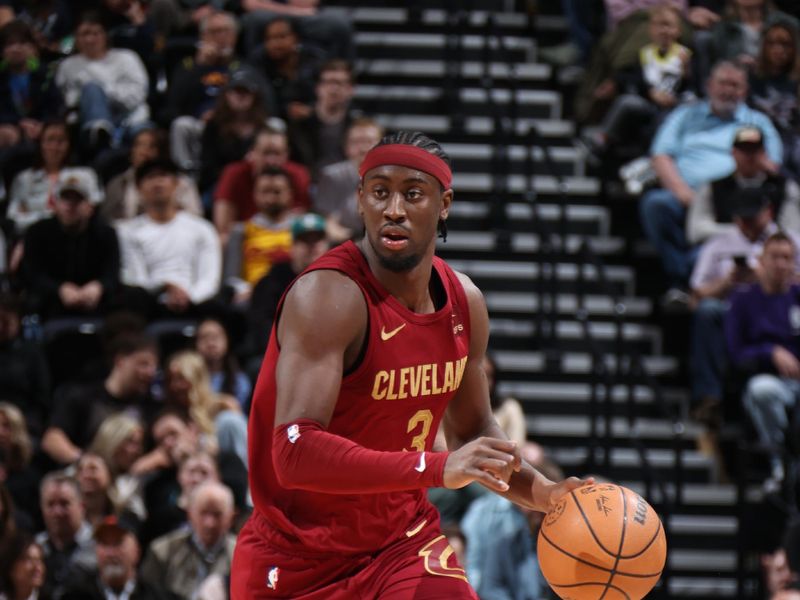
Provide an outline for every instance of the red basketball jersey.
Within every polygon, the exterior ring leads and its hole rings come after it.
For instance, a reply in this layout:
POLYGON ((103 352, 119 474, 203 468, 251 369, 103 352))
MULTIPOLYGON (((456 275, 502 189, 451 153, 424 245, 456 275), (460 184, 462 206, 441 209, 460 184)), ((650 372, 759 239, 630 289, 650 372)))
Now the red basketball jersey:
MULTIPOLYGON (((464 290, 455 273, 440 259, 434 256, 433 267, 447 294, 445 306, 431 314, 416 314, 405 307, 377 281, 360 251, 351 241, 322 256, 307 271, 325 269, 343 272, 360 286, 368 307, 368 336, 362 360, 355 370, 343 378, 335 410, 327 430, 370 449, 384 451, 430 451, 445 408, 459 386, 467 360, 469 345, 469 310, 464 290)), ((249 424, 249 451, 250 485, 255 508, 271 524, 273 533, 268 543, 308 555, 340 553, 354 554, 371 553, 384 547, 427 518, 429 524, 439 516, 427 499, 426 490, 354 495, 331 494, 285 489, 277 483, 271 459, 276 397, 275 367, 280 353, 274 326, 255 390, 249 424)), ((321 303, 318 318, 324 319, 328 307, 321 303)))

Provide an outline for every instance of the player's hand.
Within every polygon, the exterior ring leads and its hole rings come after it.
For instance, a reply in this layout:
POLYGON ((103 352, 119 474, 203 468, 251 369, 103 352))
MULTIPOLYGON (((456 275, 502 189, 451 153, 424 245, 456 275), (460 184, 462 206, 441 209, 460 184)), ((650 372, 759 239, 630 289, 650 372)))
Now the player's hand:
POLYGON ((449 455, 445 465, 443 482, 445 487, 451 489, 459 489, 474 481, 481 483, 490 489, 499 492, 505 492, 509 490, 508 482, 514 472, 521 469, 521 455, 516 443, 508 440, 485 437, 481 437, 466 444, 449 455))
POLYGON ((593 478, 582 479, 575 477, 570 477, 559 482, 553 482, 541 483, 538 477, 534 482, 532 493, 534 499, 543 499, 542 506, 543 511, 547 512, 555 506, 562 497, 573 490, 586 485, 591 485, 595 483, 593 478))

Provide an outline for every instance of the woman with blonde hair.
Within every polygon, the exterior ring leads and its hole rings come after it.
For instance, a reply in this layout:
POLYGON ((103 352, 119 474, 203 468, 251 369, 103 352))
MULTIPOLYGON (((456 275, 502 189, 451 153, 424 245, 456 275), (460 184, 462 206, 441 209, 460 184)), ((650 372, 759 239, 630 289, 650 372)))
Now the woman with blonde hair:
POLYGON ((90 446, 88 451, 104 460, 110 472, 115 490, 115 503, 118 509, 127 509, 142 519, 146 516, 141 493, 140 474, 135 467, 136 463, 144 454, 144 427, 139 420, 124 413, 118 413, 107 418, 103 421, 90 446))
POLYGON ((28 430, 26 419, 21 410, 14 404, 3 401, 0 404, 0 464, 5 468, 6 474, 5 485, 19 511, 29 518, 35 518, 39 486, 39 474, 31 465, 33 446, 28 430))
POLYGON ((185 412, 206 438, 213 438, 215 434, 219 450, 234 452, 247 464, 247 423, 237 400, 230 395, 216 393, 211 389, 210 375, 204 359, 199 353, 189 350, 176 353, 167 362, 167 403, 185 412))

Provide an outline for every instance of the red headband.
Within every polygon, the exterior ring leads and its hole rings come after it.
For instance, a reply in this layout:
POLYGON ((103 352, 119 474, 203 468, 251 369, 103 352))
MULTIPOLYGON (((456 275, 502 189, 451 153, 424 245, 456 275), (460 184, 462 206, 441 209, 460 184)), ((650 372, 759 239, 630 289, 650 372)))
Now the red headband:
POLYGON ((367 172, 376 167, 386 165, 397 165, 419 170, 431 175, 439 181, 445 190, 450 189, 452 181, 452 171, 445 161, 429 152, 418 147, 404 144, 387 144, 372 148, 364 158, 359 169, 359 174, 362 179, 367 172))

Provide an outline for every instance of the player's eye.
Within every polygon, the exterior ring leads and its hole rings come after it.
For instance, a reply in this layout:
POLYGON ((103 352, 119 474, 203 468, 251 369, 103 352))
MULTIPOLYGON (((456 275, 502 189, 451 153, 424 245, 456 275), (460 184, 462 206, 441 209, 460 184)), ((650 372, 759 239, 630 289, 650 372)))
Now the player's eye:
POLYGON ((411 201, 420 199, 423 195, 422 191, 416 188, 412 188, 407 191, 405 195, 407 199, 411 201))

